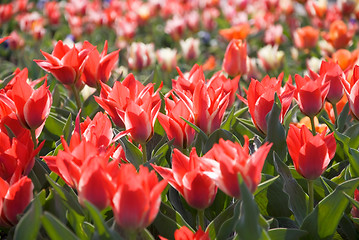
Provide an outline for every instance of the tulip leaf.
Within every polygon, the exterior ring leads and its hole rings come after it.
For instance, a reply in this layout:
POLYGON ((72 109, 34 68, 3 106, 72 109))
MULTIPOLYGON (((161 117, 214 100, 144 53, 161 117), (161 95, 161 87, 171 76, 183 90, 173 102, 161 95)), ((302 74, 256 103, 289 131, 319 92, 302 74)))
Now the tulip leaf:
POLYGON ((236 230, 238 235, 240 239, 247 240, 251 240, 260 239, 262 235, 262 229, 259 223, 259 210, 257 205, 252 194, 248 189, 244 181, 240 175, 238 176, 239 182, 242 202, 241 203, 239 220, 236 226, 236 230))
POLYGON ((293 212, 296 221, 300 226, 305 218, 306 218, 308 197, 307 196, 301 187, 297 182, 292 176, 288 166, 284 163, 282 161, 276 153, 273 153, 274 164, 278 173, 280 174, 284 182, 283 187, 283 191, 288 195, 289 199, 289 209, 293 212))
POLYGON ((294 229, 280 228, 276 228, 274 229, 270 229, 268 232, 268 234, 271 239, 280 240, 294 240, 299 239, 307 234, 307 232, 299 229, 294 229))
POLYGON ((185 226, 192 230, 193 230, 185 221, 179 213, 167 205, 163 203, 161 203, 160 210, 158 214, 153 223, 160 235, 167 238, 168 239, 174 239, 173 236, 174 236, 174 232, 182 226, 185 226))
POLYGON ((142 153, 139 148, 138 148, 132 143, 128 141, 126 137, 122 137, 120 140, 120 142, 125 152, 126 159, 136 167, 136 169, 140 169, 139 168, 142 163, 142 153))
POLYGON ((75 211, 81 214, 83 213, 83 210, 77 199, 77 197, 73 192, 73 190, 69 188, 72 192, 73 193, 71 193, 64 188, 67 186, 67 184, 65 187, 61 187, 58 183, 54 182, 54 180, 50 177, 47 174, 46 177, 48 181, 53 188, 58 194, 63 201, 66 206, 69 207, 71 206, 75 211))
POLYGON ((20 220, 15 230, 14 240, 18 240, 27 239, 29 240, 36 239, 39 232, 41 226, 41 222, 40 217, 42 213, 41 203, 38 195, 37 197, 35 197, 29 209, 20 220))
POLYGON ((202 151, 203 154, 207 153, 213 146, 215 143, 219 143, 219 139, 234 141, 237 140, 239 143, 239 140, 230 132, 226 130, 222 129, 217 129, 211 134, 206 142, 203 150, 202 151))
POLYGON ((43 226, 47 233, 50 238, 50 239, 57 240, 64 240, 62 239, 71 240, 76 240, 78 239, 75 234, 68 229, 65 225, 49 212, 45 212, 41 219, 43 226))
POLYGON ((255 196, 259 193, 267 188, 279 178, 279 175, 275 177, 272 177, 269 179, 259 184, 256 190, 253 195, 255 196))
POLYGON ((286 150, 286 134, 283 126, 280 121, 281 107, 281 103, 277 95, 277 93, 275 93, 274 102, 271 111, 267 114, 266 118, 267 124, 267 136, 266 140, 269 142, 273 143, 273 146, 272 146, 269 154, 268 155, 267 159, 269 163, 273 164, 273 152, 277 153, 281 159, 284 159, 286 155, 287 151, 286 150))
POLYGON ((357 123, 351 126, 347 129, 345 131, 343 134, 349 138, 349 146, 352 148, 357 149, 359 146, 359 123, 357 123))
POLYGON ((199 127, 192 123, 182 117, 181 118, 182 120, 186 122, 189 126, 193 128, 198 134, 195 140, 195 144, 196 150, 199 156, 204 148, 204 146, 208 139, 207 135, 202 131, 199 127))
POLYGON ((70 143, 71 136, 73 129, 73 125, 72 114, 70 113, 64 126, 63 130, 62 130, 64 138, 69 146, 70 143))
POLYGON ((233 126, 234 116, 234 105, 231 109, 231 110, 227 116, 227 118, 223 121, 221 125, 221 129, 223 129, 229 131, 230 131, 232 124, 233 126))
POLYGON ((298 104, 297 104, 289 110, 285 115, 283 122, 283 124, 286 130, 287 128, 288 130, 290 123, 294 122, 293 121, 293 118, 295 118, 299 108, 298 104))
POLYGON ((337 125, 337 130, 340 132, 342 132, 344 128, 346 122, 349 116, 350 116, 349 113, 350 108, 349 107, 349 102, 347 102, 339 115, 336 123, 337 125))
POLYGON ((94 222, 96 232, 97 232, 101 240, 102 239, 120 239, 120 236, 116 233, 111 231, 107 225, 106 224, 101 214, 101 213, 94 205, 87 201, 85 201, 85 205, 86 207, 89 211, 89 213, 94 222))
POLYGON ((54 114, 50 113, 47 119, 46 118, 45 126, 46 130, 50 132, 52 134, 59 137, 62 135, 62 129, 64 128, 65 124, 61 119, 54 114))
POLYGON ((263 139, 265 138, 265 135, 261 132, 254 126, 252 121, 247 119, 237 118, 236 118, 242 125, 254 134, 257 135, 263 139))
MULTIPOLYGON (((214 226, 215 228, 213 229, 215 234, 213 239, 219 239, 217 240, 226 239, 235 231, 236 224, 238 223, 240 214, 240 202, 238 201, 233 204, 216 218, 214 221, 215 225, 214 226), (218 227, 218 232, 215 230, 217 230, 216 225, 218 224, 221 223, 218 227), (224 213, 228 213, 226 215, 222 216, 224 213), (230 212, 227 211, 229 210, 230 212), (221 216, 220 218, 218 217, 221 216)), ((211 229, 209 225, 207 229, 210 229, 210 237, 211 235, 211 229)))
POLYGON ((72 228, 75 232, 77 236, 81 239, 85 240, 89 238, 89 237, 85 232, 83 229, 83 224, 85 220, 85 217, 77 213, 76 211, 71 208, 69 208, 66 216, 68 221, 72 228))
POLYGON ((327 239, 332 237, 335 233, 338 225, 349 202, 347 198, 343 193, 343 192, 349 195, 353 195, 355 190, 359 184, 359 178, 355 178, 347 181, 337 186, 335 190, 321 201, 320 201, 311 214, 306 217, 301 227, 302 230, 306 230, 309 234, 304 239, 327 239))
POLYGON ((241 116, 243 114, 247 112, 248 112, 248 106, 246 106, 238 110, 234 113, 234 117, 236 117, 236 118, 241 116))

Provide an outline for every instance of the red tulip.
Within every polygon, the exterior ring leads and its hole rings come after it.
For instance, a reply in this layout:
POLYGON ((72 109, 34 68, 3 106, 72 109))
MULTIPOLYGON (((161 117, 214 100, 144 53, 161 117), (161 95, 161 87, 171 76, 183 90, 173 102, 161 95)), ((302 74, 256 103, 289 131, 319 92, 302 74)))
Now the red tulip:
POLYGON ((188 96, 192 96, 197 85, 201 82, 205 82, 205 78, 202 67, 197 64, 195 64, 192 68, 190 72, 187 74, 182 73, 180 69, 177 66, 177 71, 179 75, 177 79, 173 79, 172 82, 172 88, 175 90, 183 92, 188 96))
POLYGON ((192 97, 189 97, 184 93, 180 91, 175 91, 178 96, 185 102, 186 106, 191 113, 194 117, 194 123, 207 134, 213 133, 216 129, 220 128, 224 115, 226 109, 228 105, 230 92, 226 94, 222 88, 214 89, 213 86, 208 86, 203 82, 199 82, 195 88, 194 92, 192 97))
POLYGON ((296 88, 295 94, 294 96, 299 106, 301 111, 306 115, 310 117, 314 117, 316 115, 321 111, 324 106, 324 102, 327 95, 329 91, 330 82, 323 82, 323 77, 319 77, 316 79, 312 80, 310 77, 306 76, 304 78, 296 74, 295 76, 296 88))
POLYGON ((229 44, 227 47, 224 57, 223 64, 223 70, 229 74, 231 76, 244 75, 247 71, 247 46, 246 42, 237 39, 233 39, 229 44))
POLYGON ((99 81, 106 83, 110 77, 112 69, 114 68, 118 60, 119 55, 118 54, 120 50, 115 51, 109 54, 107 54, 108 45, 106 40, 105 43, 104 48, 101 54, 96 50, 93 50, 95 47, 87 41, 85 41, 82 48, 84 50, 86 49, 90 51, 89 57, 85 65, 83 72, 82 78, 84 83, 91 87, 100 87, 99 81))
MULTIPOLYGON (((351 210, 351 213, 352 217, 358 218, 359 216, 359 212, 358 207, 357 209, 354 205, 351 210)), ((355 189, 354 194, 354 198, 358 203, 359 201, 359 190, 357 189, 355 189)))
POLYGON ((202 160, 203 167, 206 171, 205 173, 215 181, 217 186, 225 193, 230 196, 237 198, 241 196, 238 179, 238 174, 242 174, 241 175, 248 188, 252 192, 254 192, 261 180, 261 172, 266 158, 272 144, 264 143, 256 152, 249 156, 249 144, 248 137, 244 135, 245 143, 243 147, 238 143, 234 143, 228 140, 227 141, 220 139, 218 144, 215 144, 210 151, 205 154, 202 160))
POLYGON ((179 192, 185 199, 188 204, 192 207, 198 209, 204 209, 210 206, 213 202, 215 198, 217 192, 217 188, 213 180, 208 177, 200 168, 201 161, 196 152, 195 148, 193 148, 190 154, 190 157, 188 157, 175 148, 172 157, 172 169, 162 167, 151 164, 153 168, 179 192))
POLYGON ((133 74, 129 74, 122 82, 116 81, 112 89, 108 86, 106 84, 100 83, 102 87, 101 90, 100 97, 95 97, 96 102, 108 113, 116 125, 122 128, 125 126, 123 121, 119 115, 117 110, 122 110, 124 111, 127 107, 130 100, 139 103, 145 103, 152 102, 151 108, 155 107, 157 103, 161 101, 158 93, 161 87, 155 92, 152 84, 146 87, 140 82, 134 78, 133 74))
POLYGON ((34 130, 38 128, 43 125, 50 112, 50 110, 52 103, 52 97, 50 91, 48 90, 46 78, 44 84, 37 89, 36 90, 31 86, 27 83, 28 72, 29 71, 25 68, 14 77, 12 81, 12 89, 7 91, 7 96, 13 101, 17 117, 21 123, 25 128, 34 130))
POLYGON ((145 228, 153 222, 159 210, 161 199, 161 194, 167 184, 167 182, 163 180, 159 182, 154 171, 149 172, 148 168, 141 166, 138 174, 133 164, 122 164, 117 178, 115 181, 116 188, 112 200, 112 207, 116 222, 121 228, 129 230, 141 229, 145 228))
POLYGON ((294 41, 296 47, 302 49, 307 49, 314 48, 316 45, 318 41, 319 37, 319 30, 316 29, 311 26, 304 26, 306 27, 296 29, 296 30, 293 35, 294 41))
POLYGON ((345 92, 349 102, 349 105, 351 113, 358 119, 359 119, 359 81, 359 65, 354 65, 353 75, 350 83, 345 80, 347 79, 341 79, 344 87, 345 92))
POLYGON ((291 83, 291 78, 287 82, 284 88, 281 87, 283 77, 283 73, 279 75, 278 79, 267 76, 263 78, 261 82, 255 79, 252 79, 247 92, 247 100, 238 95, 241 100, 248 105, 249 111, 251 115, 253 122, 258 129, 264 133, 267 133, 267 127, 266 116, 271 110, 273 106, 275 93, 277 93, 279 99, 282 105, 280 117, 280 121, 282 122, 286 113, 288 110, 291 104, 294 92, 294 88, 291 83))
POLYGON ((336 144, 335 139, 333 133, 325 136, 326 131, 323 132, 314 136, 312 134, 306 126, 302 125, 300 129, 293 124, 291 124, 288 132, 287 141, 288 150, 291 157, 293 161, 294 166, 298 173, 302 175, 305 179, 313 180, 319 177, 325 170, 330 162, 330 160, 334 157, 336 149, 336 144))
POLYGON ((2 166, 0 169, 0 177, 6 181, 11 182, 14 175, 16 175, 15 172, 17 172, 22 175, 26 175, 29 174, 35 162, 35 157, 41 149, 44 143, 43 141, 34 151, 34 145, 29 131, 28 130, 20 136, 15 138, 10 138, 4 133, 0 131, 0 143, 1 141, 0 150, 0 166, 2 166))
POLYGON ((347 46, 353 37, 355 33, 355 28, 350 28, 348 29, 347 25, 341 20, 337 20, 331 23, 329 33, 323 34, 323 38, 330 43, 333 47, 337 49, 344 48, 347 46))
POLYGON ((27 206, 33 198, 33 189, 34 187, 32 181, 27 177, 25 176, 10 184, 5 181, 1 177, 0 180, 0 225, 4 227, 9 227, 15 225, 18 221, 17 215, 23 213, 27 206))
POLYGON ((52 55, 42 51, 41 52, 47 60, 34 60, 41 68, 48 72, 52 73, 55 78, 63 84, 68 85, 74 84, 79 80, 81 76, 87 61, 90 53, 94 49, 84 49, 79 52, 75 46, 71 49, 60 40, 56 44, 52 53, 52 55))
MULTIPOLYGON (((194 233, 189 229, 185 226, 180 227, 182 228, 176 230, 174 234, 174 236, 175 240, 210 240, 208 232, 203 232, 201 225, 196 233, 194 233)), ((159 236, 161 240, 167 240, 166 238, 159 236)))
POLYGON ((323 82, 329 82, 330 85, 328 93, 326 97, 326 98, 330 103, 335 104, 343 97, 344 93, 344 88, 342 84, 342 78, 346 78, 344 73, 338 64, 333 62, 328 62, 322 61, 319 73, 323 78, 323 82))
POLYGON ((190 111, 186 108, 185 104, 182 100, 177 98, 174 94, 171 94, 173 100, 169 99, 169 97, 165 97, 166 114, 159 113, 158 118, 160 123, 164 129, 167 135, 169 140, 174 139, 174 145, 181 148, 185 148, 189 146, 192 142, 194 138, 195 134, 195 130, 186 123, 181 117, 191 122, 195 121, 190 111))

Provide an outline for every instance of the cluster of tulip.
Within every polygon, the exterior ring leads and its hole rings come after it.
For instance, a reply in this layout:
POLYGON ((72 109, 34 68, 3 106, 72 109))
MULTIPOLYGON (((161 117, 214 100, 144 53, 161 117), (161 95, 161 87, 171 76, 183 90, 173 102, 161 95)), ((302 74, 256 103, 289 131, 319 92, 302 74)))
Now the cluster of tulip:
POLYGON ((196 1, 177 0, 121 1, 39 1, 36 5, 23 0, 0 5, 0 23, 4 36, 0 40, 0 55, 6 59, 0 70, 0 132, 0 236, 17 239, 57 238, 70 239, 195 239, 327 239, 333 236, 354 239, 359 235, 359 136, 359 87, 359 50, 355 48, 359 5, 348 0, 329 5, 326 1, 258 0, 196 1), (32 66, 21 59, 21 54, 36 51, 43 56, 30 55, 32 66), (64 21, 72 40, 61 31, 64 21), (30 35, 37 43, 24 44, 30 35), (179 59, 176 52, 180 46, 183 58, 179 59), (158 64, 150 75, 149 69, 155 65, 156 57, 158 64), (62 39, 48 44, 45 39, 62 39), (22 66, 14 71, 5 67, 22 66), (300 20, 311 25, 300 26, 300 20), (50 74, 41 78, 44 71, 50 74))

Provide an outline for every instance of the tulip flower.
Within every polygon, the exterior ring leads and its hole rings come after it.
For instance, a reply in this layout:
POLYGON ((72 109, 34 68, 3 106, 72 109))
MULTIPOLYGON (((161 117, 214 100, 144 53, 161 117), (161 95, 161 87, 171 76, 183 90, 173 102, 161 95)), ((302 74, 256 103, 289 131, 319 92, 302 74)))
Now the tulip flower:
POLYGON ((195 130, 186 123, 181 117, 182 117, 190 122, 194 121, 190 111, 186 108, 185 104, 182 100, 177 98, 174 94, 171 94, 173 101, 167 96, 165 99, 165 104, 166 114, 160 113, 159 112, 158 119, 160 123, 164 129, 167 135, 169 140, 174 139, 174 146, 182 148, 186 148, 191 144, 194 139, 195 134, 195 130))
POLYGON ((303 78, 297 74, 295 75, 296 89, 294 96, 302 112, 303 113, 311 118, 312 118, 320 112, 324 106, 324 102, 327 95, 329 91, 330 83, 328 82, 323 82, 323 77, 319 77, 314 80, 307 76, 303 78))
POLYGON ((145 228, 153 222, 159 210, 161 199, 161 193, 168 183, 164 180, 159 182, 154 171, 149 172, 148 168, 141 166, 138 173, 132 164, 122 164, 118 176, 114 182, 116 186, 112 200, 112 208, 116 222, 120 227, 126 230, 137 230, 145 228))
POLYGON ((199 45, 200 47, 200 41, 199 39, 195 39, 191 37, 185 40, 180 40, 180 44, 182 51, 184 59, 187 61, 193 60, 198 58, 200 54, 200 50, 199 45))
POLYGON ((27 206, 33 198, 33 190, 34 186, 30 178, 24 176, 19 179, 9 184, 9 183, 0 178, 0 206, 1 204, 0 213, 0 225, 4 227, 8 227, 16 225, 18 221, 17 215, 23 213, 27 206))
POLYGON ((346 49, 340 49, 338 50, 332 54, 332 61, 337 63, 343 71, 345 70, 353 64, 354 56, 354 51, 353 54, 348 50, 346 49))
MULTIPOLYGON (((177 240, 210 240, 209 236, 209 232, 204 232, 200 226, 198 230, 196 233, 194 233, 189 229, 185 226, 180 227, 182 228, 176 230, 174 234, 174 239, 177 240)), ((158 237, 162 240, 167 240, 166 238, 160 236, 158 237)))
POLYGON ((233 39, 239 39, 243 40, 246 39, 246 38, 250 32, 250 25, 247 23, 243 23, 238 25, 237 25, 227 29, 223 29, 219 30, 219 34, 223 37, 228 41, 230 41, 233 39))
POLYGON ((223 119, 225 111, 228 105, 230 92, 226 94, 222 88, 214 89, 213 86, 208 86, 203 82, 199 82, 196 87, 194 91, 193 96, 189 97, 183 92, 179 91, 174 92, 185 102, 186 106, 191 113, 194 118, 194 123, 207 134, 209 134, 219 128, 223 119))
POLYGON ((164 28, 165 33, 169 34, 174 41, 178 41, 182 36, 186 28, 186 22, 184 18, 180 16, 175 15, 172 19, 170 19, 166 22, 165 29, 164 28))
POLYGON ((79 80, 81 76, 87 61, 89 57, 88 56, 91 51, 92 50, 86 49, 79 51, 75 46, 71 49, 60 40, 56 44, 52 53, 52 55, 42 51, 41 52, 47 60, 34 60, 41 68, 48 72, 52 73, 55 78, 60 82, 66 85, 70 85, 74 84, 79 80))
POLYGON ((291 123, 286 142, 287 141, 288 150, 291 157, 293 161, 294 166, 298 173, 308 180, 313 180, 319 177, 325 170, 330 162, 330 160, 334 157, 336 149, 336 142, 333 133, 326 135, 326 131, 323 132, 314 136, 312 134, 307 127, 303 124, 300 129, 291 123))
POLYGON ((158 93, 161 87, 155 92, 152 83, 146 87, 140 82, 134 78, 133 74, 130 74, 121 82, 117 80, 112 88, 100 82, 101 88, 100 97, 95 97, 96 102, 106 111, 117 126, 122 128, 126 126, 125 125, 118 112, 117 109, 124 111, 127 107, 130 100, 134 101, 135 103, 139 102, 146 103, 151 102, 151 110, 158 103, 160 102, 160 98, 158 93))
POLYGON ((244 75, 247 71, 247 43, 241 40, 233 39, 228 45, 224 56, 222 69, 226 72, 231 76, 244 75))
POLYGON ((4 180, 10 182, 12 178, 17 172, 22 175, 25 175, 29 174, 34 165, 35 161, 35 156, 39 153, 44 143, 43 141, 40 146, 34 149, 34 145, 29 131, 28 130, 18 137, 11 138, 4 133, 5 132, 0 132, 0 138, 1 142, 0 149, 0 166, 2 166, 0 169, 0 177, 4 180))
POLYGON ((259 50, 257 54, 258 54, 258 58, 259 58, 262 64, 265 71, 275 70, 278 69, 282 66, 284 59, 284 52, 278 50, 278 46, 274 46, 268 45, 259 50))
POLYGON ((286 40, 285 39, 283 32, 283 26, 278 24, 279 25, 273 25, 269 26, 264 35, 264 42, 273 46, 278 45, 279 45, 286 40))
POLYGON ((185 74, 181 72, 181 71, 177 66, 177 71, 179 75, 176 81, 174 78, 172 81, 172 88, 175 90, 180 91, 186 93, 186 95, 191 96, 192 96, 197 85, 201 82, 205 82, 205 77, 203 72, 203 68, 197 64, 195 64, 192 68, 189 73, 185 74))
POLYGON ((359 66, 355 65, 353 72, 353 75, 350 83, 343 78, 342 81, 347 98, 349 102, 349 105, 351 113, 358 119, 359 119, 359 97, 358 99, 359 91, 359 80, 358 82, 359 76, 359 66))
POLYGON ((90 52, 88 59, 83 70, 82 80, 86 84, 91 87, 100 87, 99 81, 106 83, 110 77, 112 69, 114 68, 118 60, 118 54, 120 50, 115 51, 107 55, 108 44, 106 40, 105 43, 104 48, 101 54, 96 50, 93 50, 95 47, 87 41, 85 41, 82 48, 83 50, 87 49, 92 52, 90 52))
POLYGON ((163 48, 156 51, 157 60, 162 70, 169 72, 176 67, 177 63, 177 51, 174 49, 167 48, 163 48))
POLYGON ((328 62, 322 61, 321 67, 319 72, 320 76, 323 76, 323 82, 329 82, 329 90, 327 95, 326 98, 330 103, 335 104, 343 97, 344 93, 344 88, 341 82, 342 82, 341 78, 345 78, 345 74, 344 73, 341 69, 339 65, 333 62, 328 62))
POLYGON ((296 29, 296 30, 293 35, 294 41, 296 47, 302 49, 307 49, 314 48, 316 45, 318 41, 319 37, 319 31, 316 29, 310 26, 306 26, 306 27, 296 29))
POLYGON ((354 28, 350 28, 348 29, 347 25, 341 20, 337 20, 333 22, 332 22, 330 26, 329 33, 325 33, 323 36, 324 39, 331 44, 334 48, 338 49, 342 48, 346 48, 346 47, 349 43, 353 37, 355 33, 355 29, 354 28))
POLYGON ((256 152, 249 156, 249 141, 247 136, 244 136, 245 140, 245 143, 243 147, 238 143, 234 143, 228 140, 227 141, 220 139, 218 144, 214 144, 211 150, 204 155, 202 159, 202 167, 207 175, 214 180, 216 184, 223 192, 232 197, 240 198, 241 194, 238 179, 238 174, 240 174, 248 188, 252 192, 254 192, 261 180, 261 172, 266 158, 272 145, 267 143, 258 148, 256 152))
MULTIPOLYGON (((354 205, 351 210, 351 213, 352 217, 358 218, 359 216, 359 212, 358 207, 357 209, 354 205)), ((358 203, 359 201, 359 190, 357 189, 355 189, 354 194, 354 201, 355 199, 358 203)))
POLYGON ((175 148, 172 157, 172 169, 162 167, 151 164, 154 169, 173 187, 182 195, 188 204, 192 207, 196 209, 203 210, 210 206, 213 202, 215 198, 217 192, 217 188, 214 181, 203 172, 200 168, 201 161, 196 152, 194 147, 191 152, 189 157, 188 157, 175 148))
POLYGON ((141 42, 137 43, 133 42, 129 48, 128 51, 128 64, 130 69, 139 71, 151 65, 155 62, 155 58, 154 45, 153 43, 149 44, 145 44, 141 42))
POLYGON ((47 81, 45 80, 44 84, 37 89, 36 90, 31 86, 27 83, 28 70, 25 68, 15 76, 12 80, 12 90, 7 91, 6 95, 13 101, 14 106, 10 106, 15 108, 16 114, 19 120, 24 127, 31 130, 35 130, 43 125, 50 112, 50 110, 52 103, 52 97, 50 92, 47 86, 47 81))
POLYGON ((283 89, 281 86, 283 77, 283 73, 279 75, 278 79, 267 76, 263 78, 261 82, 255 79, 252 80, 247 91, 247 100, 242 97, 238 95, 239 98, 246 104, 247 104, 254 124, 262 133, 267 133, 267 125, 266 116, 271 110, 273 106, 275 93, 277 93, 279 99, 282 105, 280 117, 280 121, 282 122, 286 113, 288 110, 291 104, 295 90, 291 83, 291 80, 288 80, 283 89))

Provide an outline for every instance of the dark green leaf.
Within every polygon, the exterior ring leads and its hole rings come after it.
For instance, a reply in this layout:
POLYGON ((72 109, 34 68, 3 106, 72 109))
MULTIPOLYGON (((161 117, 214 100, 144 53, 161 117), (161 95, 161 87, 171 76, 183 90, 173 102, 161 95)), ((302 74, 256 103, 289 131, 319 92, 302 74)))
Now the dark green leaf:
POLYGON ((349 201, 343 193, 344 192, 349 195, 353 195, 355 190, 359 184, 359 177, 345 182, 341 184, 329 195, 319 202, 312 213, 306 217, 301 227, 302 230, 306 230, 309 234, 305 239, 327 239, 332 237, 336 231, 337 227, 345 209, 347 206, 349 201))
POLYGON ((139 169, 139 167, 142 163, 142 152, 132 143, 128 141, 126 137, 122 137, 120 141, 122 146, 125 151, 125 153, 126 159, 136 167, 136 169, 139 169))
POLYGON ((337 128, 339 132, 342 132, 344 128, 346 122, 348 118, 349 115, 350 117, 349 112, 350 108, 349 107, 349 103, 346 103, 344 107, 338 117, 337 124, 337 128))
POLYGON ((37 236, 39 232, 41 226, 41 222, 40 217, 42 213, 41 203, 38 196, 34 198, 34 199, 29 210, 28 210, 20 220, 15 230, 14 240, 18 240, 29 239, 27 240, 37 239, 37 236))
POLYGON ((49 212, 45 212, 41 219, 43 226, 47 233, 51 240, 62 240, 64 239, 69 240, 76 240, 78 239, 75 234, 68 229, 65 225, 49 212))
POLYGON ((294 240, 299 239, 307 234, 307 232, 302 230, 296 229, 278 228, 274 229, 270 229, 268 232, 269 237, 274 240, 294 240))
POLYGON ((288 194, 289 200, 289 207, 293 213, 297 222, 300 226, 306 216, 307 210, 307 205, 308 197, 300 186, 294 178, 293 178, 287 165, 282 162, 282 161, 276 153, 273 153, 273 158, 276 169, 283 179, 284 183, 283 187, 283 191, 288 194))

